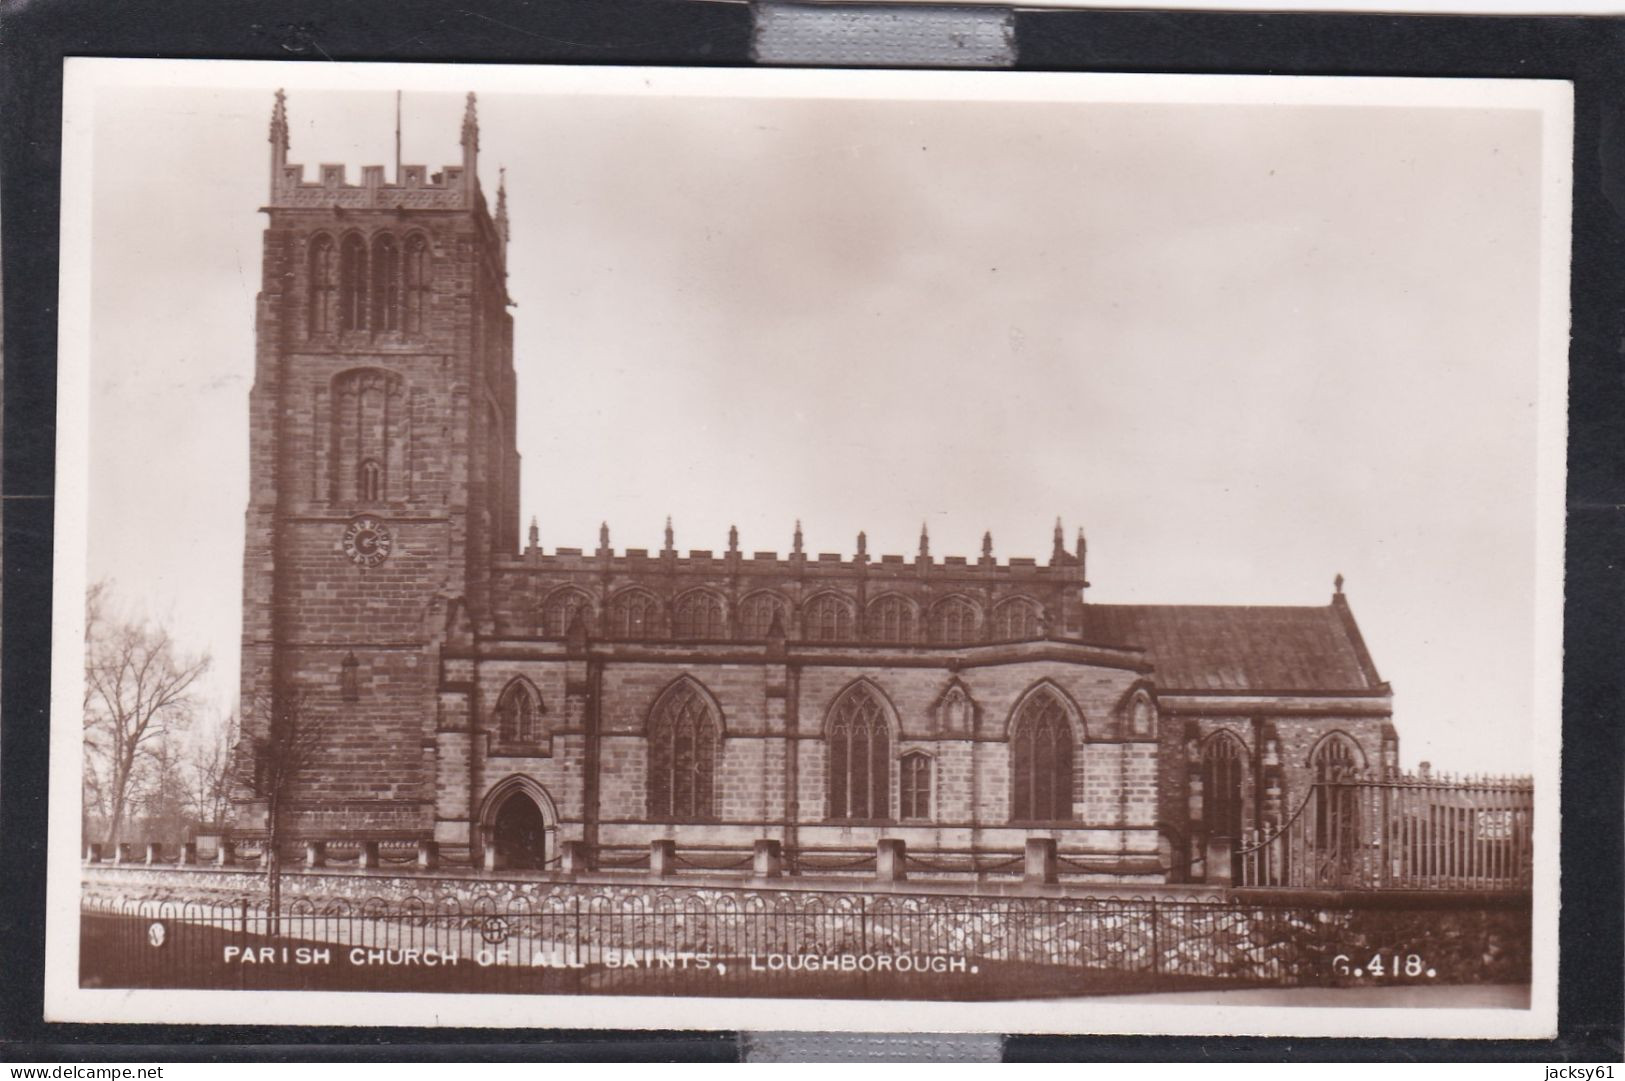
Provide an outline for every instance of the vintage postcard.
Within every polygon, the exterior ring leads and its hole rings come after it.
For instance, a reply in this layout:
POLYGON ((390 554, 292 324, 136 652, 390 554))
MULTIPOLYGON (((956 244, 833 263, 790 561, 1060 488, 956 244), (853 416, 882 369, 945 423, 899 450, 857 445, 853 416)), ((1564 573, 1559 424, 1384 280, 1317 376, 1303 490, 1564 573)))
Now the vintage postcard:
POLYGON ((48 1011, 50 1020, 1046 1032, 1544 1036, 1555 1028, 1557 831, 1571 115, 1568 83, 872 71, 555 68, 70 60, 66 87, 48 1011))

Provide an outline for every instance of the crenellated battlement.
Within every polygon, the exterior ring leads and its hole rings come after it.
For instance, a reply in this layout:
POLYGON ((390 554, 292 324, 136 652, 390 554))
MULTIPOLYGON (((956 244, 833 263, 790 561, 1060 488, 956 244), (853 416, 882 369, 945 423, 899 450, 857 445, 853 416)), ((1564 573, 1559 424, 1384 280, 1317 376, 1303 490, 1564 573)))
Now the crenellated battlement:
POLYGON ((305 165, 285 162, 273 178, 270 205, 277 208, 412 209, 464 209, 481 203, 477 182, 471 183, 462 166, 449 165, 431 175, 424 165, 402 165, 398 182, 387 182, 383 165, 363 165, 359 183, 349 183, 346 165, 324 163, 319 166, 316 181, 305 180, 305 165))
POLYGON ((1084 579, 1083 565, 1070 556, 1063 563, 1041 563, 1032 557, 1012 557, 1003 561, 987 558, 972 561, 964 557, 907 557, 902 555, 850 556, 839 553, 790 554, 768 551, 718 553, 714 550, 662 551, 640 548, 587 550, 574 547, 560 547, 549 551, 539 547, 527 548, 521 556, 498 560, 503 569, 525 569, 609 572, 629 574, 656 573, 674 570, 709 575, 770 575, 803 574, 810 576, 861 574, 913 578, 928 574, 958 578, 993 577, 999 578, 1028 577, 1071 581, 1084 579))
POLYGON ((731 530, 726 549, 677 550, 668 520, 665 546, 658 550, 628 547, 618 551, 610 545, 607 524, 601 528, 599 545, 594 551, 576 547, 558 547, 549 552, 539 544, 539 530, 533 521, 527 547, 519 557, 499 561, 504 569, 641 575, 680 572, 713 577, 738 575, 824 577, 837 578, 854 575, 911 579, 930 577, 975 580, 1034 579, 1050 583, 1065 582, 1085 586, 1087 545, 1080 529, 1072 552, 1063 545, 1059 521, 1048 562, 1031 557, 1009 557, 1002 562, 993 555, 991 535, 985 537, 981 556, 974 560, 961 556, 934 557, 930 554, 928 533, 922 528, 920 548, 913 556, 893 554, 870 555, 864 533, 859 533, 856 553, 805 552, 798 522, 790 552, 781 555, 777 550, 741 551, 736 530, 731 530))
POLYGON ((1061 638, 1079 629, 1085 581, 1085 547, 1081 535, 1073 552, 1062 545, 1059 524, 1048 564, 1032 558, 995 559, 990 536, 984 537, 982 558, 932 557, 924 529, 916 555, 868 554, 866 537, 860 533, 855 554, 806 552, 798 522, 790 552, 740 550, 737 528, 730 530, 726 549, 678 551, 669 520, 662 549, 612 548, 607 525, 601 527, 598 549, 561 548, 544 552, 534 522, 525 552, 494 564, 496 629, 502 633, 565 638, 579 613, 585 635, 620 640, 711 640, 768 641, 781 633, 788 641, 956 644, 1061 638))
MULTIPOLYGON (((461 132, 462 163, 447 165, 432 174, 426 165, 397 164, 395 180, 387 180, 384 165, 362 165, 358 184, 350 181, 346 164, 320 163, 315 179, 307 181, 305 165, 288 161, 290 138, 285 94, 278 90, 270 124, 270 184, 268 209, 406 210, 470 210, 483 220, 491 218, 478 181, 479 130, 475 94, 468 93, 461 132)), ((508 236, 505 190, 498 190, 494 224, 500 246, 505 246, 508 236)))

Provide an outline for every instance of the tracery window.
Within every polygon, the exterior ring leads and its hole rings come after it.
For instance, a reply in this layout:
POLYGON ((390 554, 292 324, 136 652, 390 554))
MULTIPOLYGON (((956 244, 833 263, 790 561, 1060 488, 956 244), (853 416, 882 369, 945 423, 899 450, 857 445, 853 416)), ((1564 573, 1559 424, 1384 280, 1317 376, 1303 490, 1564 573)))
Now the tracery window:
POLYGON ((339 303, 338 327, 342 331, 364 330, 367 326, 368 262, 366 245, 360 236, 352 234, 344 239, 340 250, 338 299, 339 303))
POLYGON ((686 679, 663 694, 652 712, 649 729, 648 815, 653 819, 693 820, 714 818, 714 778, 719 741, 717 721, 708 698, 686 679))
POLYGON ((1351 782, 1357 779, 1360 760, 1358 748, 1349 737, 1341 733, 1333 733, 1317 745, 1311 753, 1310 763, 1317 788, 1314 821, 1316 847, 1349 855, 1354 849, 1358 835, 1358 789, 1351 782))
POLYGON ((362 502, 377 502, 383 500, 383 468, 377 460, 368 457, 359 464, 357 472, 357 497, 362 502))
POLYGON ((1243 773, 1246 754, 1244 747, 1236 737, 1228 733, 1220 733, 1208 741, 1203 750, 1202 765, 1202 798, 1204 831, 1211 837, 1240 838, 1243 819, 1243 773))
POLYGON ((375 241, 372 254, 372 297, 373 309, 371 326, 374 331, 398 331, 400 327, 401 264, 399 251, 394 237, 386 233, 379 236, 375 241))
POLYGON ((1011 743, 1011 775, 1012 819, 1016 821, 1063 821, 1072 818, 1073 758, 1073 740, 1066 708, 1054 692, 1044 689, 1030 695, 1023 704, 1012 728, 1011 743))
POLYGON ((497 729, 499 743, 509 745, 533 745, 541 742, 541 722, 542 706, 539 694, 529 682, 521 678, 513 680, 504 690, 499 698, 496 711, 497 729))
POLYGON ((889 818, 890 742, 886 714, 877 694, 868 686, 859 684, 840 697, 834 708, 827 735, 830 818, 840 820, 874 821, 889 818))
POLYGON ((628 640, 647 639, 661 636, 661 602, 651 593, 634 589, 619 593, 611 603, 610 618, 610 634, 614 637, 628 640))
POLYGON ((850 641, 853 637, 853 606, 851 601, 843 595, 831 592, 816 595, 805 603, 802 614, 803 638, 810 641, 850 641))
POLYGON ((428 305, 428 294, 430 282, 430 268, 428 242, 422 234, 414 234, 406 241, 404 269, 405 298, 403 328, 407 334, 423 333, 428 305))
POLYGON ((1029 640, 1039 638, 1042 633, 1042 608, 1035 600, 1025 597, 1015 597, 1001 603, 994 609, 994 633, 999 640, 1029 640))
POLYGON ((931 758, 922 752, 912 752, 901 757, 899 765, 900 795, 900 814, 903 819, 926 819, 931 817, 931 758))
POLYGON ((324 234, 315 237, 310 246, 308 282, 308 333, 313 334, 331 333, 335 326, 337 306, 337 252, 332 238, 324 234))
POLYGON ((749 595, 740 602, 738 618, 741 635, 748 639, 763 639, 768 638, 776 615, 779 619, 781 629, 785 627, 785 601, 774 593, 758 592, 749 595))
POLYGON ((555 592, 545 600, 543 615, 543 629, 545 634, 552 637, 565 637, 577 613, 590 626, 592 607, 590 597, 584 592, 574 589, 563 589, 555 592))
POLYGON ((976 641, 978 637, 978 611, 972 603, 961 597, 949 597, 940 601, 931 609, 930 618, 931 642, 939 644, 962 644, 976 641))
POLYGON ((692 590, 678 598, 674 610, 675 638, 689 640, 712 640, 726 637, 723 599, 708 590, 692 590))
MULTIPOLYGON (((326 401, 318 399, 316 423, 327 429, 325 463, 322 471, 327 498, 334 501, 379 502, 390 497, 388 463, 404 461, 408 439, 409 388, 400 374, 376 368, 355 368, 335 374, 326 401)), ((398 477, 398 495, 407 495, 411 479, 398 477)))
POLYGON ((888 594, 872 600, 867 607, 867 633, 870 640, 893 643, 905 643, 913 641, 915 633, 915 618, 913 604, 906 598, 896 594, 888 594))

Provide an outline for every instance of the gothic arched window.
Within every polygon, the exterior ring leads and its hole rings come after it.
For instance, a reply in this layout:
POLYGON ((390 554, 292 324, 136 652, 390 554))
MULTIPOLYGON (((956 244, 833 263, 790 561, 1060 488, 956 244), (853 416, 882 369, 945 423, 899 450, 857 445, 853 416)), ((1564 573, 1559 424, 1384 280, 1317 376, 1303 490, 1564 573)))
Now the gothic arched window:
MULTIPOLYGON (((411 391, 400 374, 373 368, 355 368, 334 375, 327 402, 318 402, 318 422, 328 428, 324 477, 328 499, 337 501, 378 502, 390 497, 387 463, 404 461, 409 434, 406 424, 411 391)), ((409 495, 410 477, 397 476, 397 497, 409 495)))
POLYGON ((1044 689, 1029 695, 1021 707, 1011 733, 1011 776, 1012 820, 1017 821, 1063 821, 1072 818, 1073 760, 1073 741, 1067 708, 1053 691, 1044 689))
POLYGON ((1243 820, 1243 776, 1246 751, 1239 739, 1228 732, 1221 732, 1209 740, 1204 747, 1201 766, 1203 821, 1204 830, 1211 837, 1240 838, 1243 820))
POLYGON ((712 640, 726 637, 723 599, 716 594, 704 589, 687 592, 677 599, 674 612, 674 637, 687 640, 712 640))
POLYGON ((714 818, 714 775, 719 746, 718 723, 708 699, 695 685, 685 679, 666 691, 657 702, 651 714, 648 732, 648 815, 655 820, 691 820, 714 818))
POLYGON ((372 255, 372 297, 373 309, 371 326, 374 331, 396 331, 400 329, 401 299, 401 268, 400 253, 393 236, 386 233, 379 236, 374 243, 372 255))
POLYGON ((367 248, 361 237, 353 234, 345 238, 340 250, 338 299, 339 303, 338 327, 342 331, 364 330, 367 324, 368 268, 367 248))
POLYGON ((384 478, 383 468, 377 460, 369 458, 359 464, 357 472, 357 497, 360 502, 377 502, 383 500, 384 478))
POLYGON ((590 597, 581 590, 570 588, 556 591, 545 600, 543 612, 543 631, 547 636, 563 638, 566 634, 577 613, 590 626, 592 606, 590 597))
POLYGON ((406 333, 413 334, 422 333, 425 327, 430 279, 430 266, 428 242, 422 234, 413 234, 407 240, 405 250, 404 275, 405 296, 403 328, 406 333))
POLYGON ((1358 834, 1358 790, 1352 782, 1357 779, 1361 761, 1359 749, 1351 738, 1338 731, 1325 738, 1312 749, 1309 762, 1316 787, 1314 826, 1316 848, 1335 851, 1347 856, 1353 852, 1358 834))
POLYGON ((337 301, 337 252, 332 238, 324 234, 314 238, 310 246, 308 280, 308 332, 313 335, 333 332, 336 323, 337 301))
POLYGON ((740 634, 747 639, 765 639, 769 636, 776 616, 783 630, 786 624, 786 605, 782 598, 773 593, 764 591, 748 595, 739 604, 738 615, 740 634))
POLYGON ((828 729, 828 782, 830 818, 840 820, 883 820, 889 817, 890 743, 886 712, 876 692, 861 683, 842 695, 834 706, 828 729))
POLYGON ((1043 609, 1035 600, 1027 597, 1015 597, 1000 603, 994 610, 994 636, 1001 640, 1031 640, 1041 636, 1043 609))
POLYGON ((962 644, 977 641, 978 621, 977 607, 963 597, 948 597, 940 601, 931 609, 929 622, 931 641, 937 644, 962 644))
POLYGON ((803 639, 810 641, 850 641, 853 637, 853 604, 846 596, 832 592, 825 592, 812 597, 803 607, 802 618, 803 639))
POLYGON ((867 633, 870 640, 891 643, 905 643, 913 641, 915 634, 915 617, 913 604, 905 597, 895 594, 887 594, 872 600, 867 607, 867 633))
POLYGON ((661 602, 652 594, 640 589, 630 589, 619 594, 612 600, 610 610, 610 635, 616 638, 630 640, 655 638, 661 636, 661 602))
POLYGON ((931 757, 921 752, 912 752, 902 756, 899 762, 900 796, 900 816, 904 819, 927 819, 931 817, 931 757))
POLYGON ((507 745, 533 745, 541 742, 541 716, 543 711, 540 696, 530 682, 521 678, 511 681, 499 697, 496 713, 498 742, 507 745))

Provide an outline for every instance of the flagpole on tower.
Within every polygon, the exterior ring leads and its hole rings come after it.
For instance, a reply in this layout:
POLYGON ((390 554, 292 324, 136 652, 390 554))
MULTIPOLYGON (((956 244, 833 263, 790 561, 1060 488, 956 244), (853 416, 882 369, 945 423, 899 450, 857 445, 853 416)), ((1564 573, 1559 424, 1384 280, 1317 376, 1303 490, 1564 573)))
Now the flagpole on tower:
POLYGON ((394 177, 395 184, 401 185, 401 161, 402 157, 401 144, 401 120, 402 92, 397 89, 395 140, 395 159, 396 169, 394 177))

